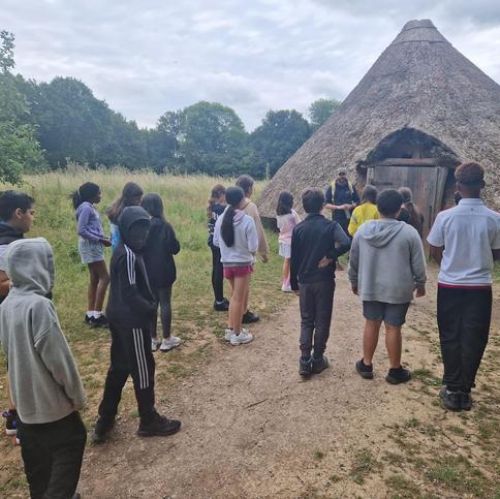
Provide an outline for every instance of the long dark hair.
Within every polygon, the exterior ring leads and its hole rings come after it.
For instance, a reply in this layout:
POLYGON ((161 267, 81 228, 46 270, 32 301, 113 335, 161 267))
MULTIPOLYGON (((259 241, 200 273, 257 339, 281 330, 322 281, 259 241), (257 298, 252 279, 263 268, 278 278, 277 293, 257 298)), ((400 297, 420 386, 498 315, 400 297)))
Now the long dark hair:
POLYGON ((73 206, 75 210, 84 202, 88 202, 92 203, 96 198, 100 192, 100 188, 97 184, 90 182, 86 182, 80 186, 77 190, 70 194, 70 198, 72 202, 73 206))
POLYGON ((290 192, 286 191, 282 191, 279 195, 277 207, 276 211, 278 216, 292 213, 293 204, 294 200, 293 196, 290 192))
POLYGON ((142 200, 141 205, 152 217, 159 218, 165 222, 164 212, 164 208, 162 199, 159 194, 155 193, 149 193, 144 196, 142 200))
POLYGON ((207 212, 207 216, 209 220, 212 218, 213 207, 216 202, 220 197, 222 195, 226 193, 226 189, 223 185, 219 184, 217 184, 212 188, 211 193, 211 195, 208 201, 207 212))
POLYGON ((229 187, 226 191, 226 200, 229 205, 224 214, 221 226, 221 235, 223 240, 228 247, 233 247, 235 236, 233 222, 236 208, 244 198, 245 194, 242 188, 235 186, 233 187, 229 187))
POLYGON ((137 203, 137 199, 142 197, 143 193, 143 189, 137 184, 133 182, 127 182, 124 187, 121 195, 111 206, 107 211, 107 215, 109 219, 112 223, 117 223, 118 218, 125 207, 132 206, 140 204, 140 198, 137 203))

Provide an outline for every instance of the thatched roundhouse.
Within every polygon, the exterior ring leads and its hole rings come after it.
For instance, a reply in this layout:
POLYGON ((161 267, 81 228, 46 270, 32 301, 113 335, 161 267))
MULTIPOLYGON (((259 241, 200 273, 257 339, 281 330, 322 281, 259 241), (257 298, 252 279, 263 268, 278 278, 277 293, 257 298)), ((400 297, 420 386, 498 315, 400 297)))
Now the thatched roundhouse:
POLYGON ((300 192, 307 187, 326 187, 334 178, 337 167, 346 166, 352 181, 361 189, 368 181, 380 188, 407 185, 413 189, 416 202, 425 215, 427 230, 439 210, 451 204, 454 189, 453 170, 463 160, 478 160, 487 170, 486 198, 492 206, 500 207, 500 86, 455 49, 439 32, 430 20, 416 20, 408 22, 334 114, 280 169, 262 194, 259 205, 263 217, 274 218, 277 199, 281 190, 290 190, 296 197, 296 204, 300 208, 300 192))

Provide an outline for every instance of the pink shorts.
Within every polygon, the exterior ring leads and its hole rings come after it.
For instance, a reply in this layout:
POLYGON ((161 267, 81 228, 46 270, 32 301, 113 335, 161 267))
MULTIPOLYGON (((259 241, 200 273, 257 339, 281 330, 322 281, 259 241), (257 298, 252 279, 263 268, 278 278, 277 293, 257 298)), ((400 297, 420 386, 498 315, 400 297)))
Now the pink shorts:
POLYGON ((227 279, 233 279, 237 277, 243 277, 253 272, 253 265, 244 265, 242 266, 236 266, 224 267, 223 270, 224 277, 227 279))

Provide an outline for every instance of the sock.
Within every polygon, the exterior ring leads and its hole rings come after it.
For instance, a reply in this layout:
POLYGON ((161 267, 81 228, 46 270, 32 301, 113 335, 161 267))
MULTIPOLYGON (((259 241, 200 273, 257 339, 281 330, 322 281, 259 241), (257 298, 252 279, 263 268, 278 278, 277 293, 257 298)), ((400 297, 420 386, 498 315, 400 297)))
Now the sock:
POLYGON ((102 311, 94 311, 94 318, 97 319, 103 315, 102 311))
POLYGON ((88 311, 87 310, 86 315, 88 318, 93 318, 94 316, 94 311, 88 311))

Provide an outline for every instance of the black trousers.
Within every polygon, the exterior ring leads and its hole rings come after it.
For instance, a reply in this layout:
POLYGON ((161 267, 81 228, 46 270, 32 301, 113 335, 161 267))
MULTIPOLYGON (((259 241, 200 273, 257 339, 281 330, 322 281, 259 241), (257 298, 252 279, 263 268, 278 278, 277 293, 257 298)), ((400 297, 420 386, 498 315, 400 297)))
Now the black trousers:
POLYGON ((155 364, 151 346, 151 337, 149 328, 128 328, 118 327, 110 322, 111 340, 111 364, 107 374, 103 397, 98 410, 99 416, 110 421, 116 416, 123 388, 130 374, 132 377, 140 417, 142 422, 149 422, 154 414, 154 384, 155 364))
POLYGON ((21 442, 21 453, 32 499, 69 499, 73 497, 77 488, 87 435, 85 427, 78 412, 74 412, 63 419, 54 422, 42 424, 26 424, 19 421, 18 435, 21 442))
POLYGON ((474 385, 476 374, 488 341, 491 317, 492 303, 492 289, 463 289, 438 287, 437 313, 441 350, 444 366, 443 384, 447 386, 449 390, 469 392, 474 385))
MULTIPOLYGON (((157 308, 159 305, 161 313, 160 312, 162 326, 163 338, 169 338, 171 334, 172 310, 171 304, 172 286, 163 288, 159 288, 154 291, 157 302, 157 308)), ((151 332, 152 335, 155 339, 157 336, 157 322, 158 316, 157 311, 154 315, 151 332)))
POLYGON ((329 337, 332 314, 335 285, 333 278, 331 281, 324 281, 299 285, 301 323, 300 346, 301 352, 303 357, 309 357, 313 348, 314 350, 314 358, 321 358, 326 348, 326 344, 329 337))
POLYGON ((220 249, 214 245, 210 245, 212 253, 212 283, 214 295, 216 301, 220 302, 224 299, 223 288, 223 284, 224 280, 223 275, 223 266, 221 262, 221 258, 220 249))

